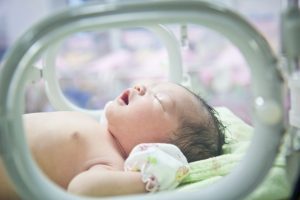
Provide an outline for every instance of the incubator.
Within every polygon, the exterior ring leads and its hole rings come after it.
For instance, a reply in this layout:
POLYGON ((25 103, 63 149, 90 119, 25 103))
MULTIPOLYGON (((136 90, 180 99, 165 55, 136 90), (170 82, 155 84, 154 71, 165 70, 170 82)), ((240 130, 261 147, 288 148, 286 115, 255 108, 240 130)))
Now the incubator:
MULTIPOLYGON (((96 118, 101 118, 102 110, 93 111, 80 108, 72 103, 64 96, 58 83, 52 66, 58 51, 57 46, 61 40, 73 33, 81 31, 102 30, 114 28, 141 27, 148 29, 160 37, 167 49, 169 58, 169 79, 174 82, 187 84, 190 80, 186 77, 184 72, 178 43, 172 33, 163 25, 170 23, 183 24, 181 31, 185 36, 186 30, 184 24, 191 23, 203 26, 218 32, 230 40, 241 52, 251 69, 252 77, 253 108, 254 134, 244 157, 231 173, 215 183, 198 190, 177 192, 168 191, 150 195, 137 195, 114 197, 109 199, 186 199, 187 195, 191 199, 242 199, 250 193, 262 182, 272 166, 282 142, 284 133, 288 130, 289 142, 284 143, 287 150, 287 175, 296 196, 296 182, 299 187, 300 137, 300 70, 299 62, 300 54, 300 14, 298 1, 289 1, 281 17, 282 57, 275 56, 265 38, 246 21, 237 14, 223 6, 200 1, 193 1, 170 0, 166 1, 147 1, 121 2, 105 4, 87 4, 66 10, 49 17, 27 31, 15 44, 6 55, 0 77, 0 154, 9 175, 18 193, 24 199, 88 199, 69 194, 58 187, 42 175, 33 161, 25 141, 22 118, 24 110, 24 90, 27 82, 42 77, 46 83, 46 91, 51 104, 58 110, 74 110, 87 113, 96 118), (287 82, 290 94, 290 111, 285 110, 283 106, 283 86, 287 82), (32 67, 36 61, 41 55, 45 55, 42 69, 32 67), (289 121, 285 123, 284 116, 289 112, 289 121)), ((182 44, 186 42, 183 36, 182 44)))

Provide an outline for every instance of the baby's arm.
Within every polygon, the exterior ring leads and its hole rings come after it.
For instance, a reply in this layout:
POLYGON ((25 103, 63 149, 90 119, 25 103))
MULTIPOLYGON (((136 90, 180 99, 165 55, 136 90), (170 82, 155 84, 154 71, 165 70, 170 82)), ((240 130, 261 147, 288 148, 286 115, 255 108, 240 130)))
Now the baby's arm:
POLYGON ((124 164, 125 171, 118 170, 106 165, 97 165, 87 171, 80 174, 73 179, 69 185, 68 190, 73 193, 81 195, 92 196, 123 195, 127 194, 153 192, 167 190, 176 188, 183 179, 189 173, 189 167, 186 159, 178 147, 170 144, 156 143, 149 143, 145 144, 140 144, 135 147, 134 148, 126 160, 124 164))
POLYGON ((146 193, 145 185, 142 181, 140 172, 128 172, 117 170, 109 166, 103 165, 96 165, 88 170, 81 173, 74 178, 70 183, 68 187, 68 191, 78 195, 100 197, 100 196, 121 195, 137 193, 146 193))

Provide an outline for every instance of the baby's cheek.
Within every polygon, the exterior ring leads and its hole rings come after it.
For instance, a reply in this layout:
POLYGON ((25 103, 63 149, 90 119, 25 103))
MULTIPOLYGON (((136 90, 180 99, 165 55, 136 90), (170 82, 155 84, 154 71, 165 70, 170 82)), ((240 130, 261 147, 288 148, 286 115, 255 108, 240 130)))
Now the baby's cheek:
POLYGON ((153 120, 155 116, 153 115, 153 111, 150 109, 146 107, 140 106, 142 107, 137 108, 133 108, 128 111, 128 117, 132 119, 136 119, 134 120, 142 122, 146 123, 153 120))

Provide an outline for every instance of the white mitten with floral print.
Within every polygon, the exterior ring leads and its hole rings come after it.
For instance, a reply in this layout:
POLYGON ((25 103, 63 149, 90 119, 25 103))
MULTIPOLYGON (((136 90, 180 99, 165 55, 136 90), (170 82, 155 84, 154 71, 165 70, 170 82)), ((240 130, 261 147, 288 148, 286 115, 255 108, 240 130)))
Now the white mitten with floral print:
POLYGON ((183 179, 188 174, 189 170, 189 166, 186 158, 180 150, 179 148, 174 145, 170 144, 162 143, 145 143, 135 146, 126 160, 124 165, 125 171, 137 171, 141 172, 142 176, 142 180, 145 184, 146 191, 153 192, 167 190, 176 188, 183 179))

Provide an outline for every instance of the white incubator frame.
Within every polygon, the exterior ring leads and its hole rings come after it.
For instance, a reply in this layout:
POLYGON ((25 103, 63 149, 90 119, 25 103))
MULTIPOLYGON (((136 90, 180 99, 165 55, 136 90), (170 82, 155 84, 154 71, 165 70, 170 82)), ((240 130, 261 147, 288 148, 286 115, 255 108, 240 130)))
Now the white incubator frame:
MULTIPOLYGON (((177 82, 181 82, 183 78, 179 51, 172 39, 173 35, 160 24, 178 23, 183 24, 190 23, 205 26, 220 33, 230 40, 242 53, 251 69, 252 76, 253 108, 254 134, 250 146, 241 162, 237 165, 231 173, 217 182, 198 191, 184 192, 163 192, 151 195, 135 195, 104 198, 105 199, 187 199, 241 199, 254 190, 264 178, 270 169, 278 152, 279 146, 282 141, 283 133, 289 128, 292 140, 299 140, 300 124, 300 71, 299 67, 300 47, 300 17, 298 5, 298 1, 290 1, 285 11, 282 15, 282 39, 283 55, 286 59, 287 69, 284 74, 278 64, 278 59, 274 54, 266 40, 246 21, 237 14, 222 6, 200 1, 164 0, 160 1, 149 1, 121 2, 114 4, 88 4, 78 7, 74 7, 49 17, 27 31, 15 44, 6 55, 0 75, 0 155, 3 160, 8 173, 18 193, 25 199, 42 199, 47 200, 56 199, 73 200, 88 199, 69 194, 65 192, 42 175, 32 158, 25 140, 22 116, 24 109, 24 93, 26 83, 32 78, 39 75, 37 71, 32 69, 34 62, 46 51, 45 65, 43 73, 47 86, 50 100, 57 109, 65 109, 78 110, 79 108, 68 102, 63 95, 55 79, 51 64, 54 60, 56 52, 55 45, 65 37, 75 32, 93 30, 104 30, 112 28, 141 27, 146 27, 158 34, 164 41, 169 53, 170 61, 170 80, 177 82), (283 84, 285 80, 289 83, 291 98, 290 120, 289 125, 285 124, 283 117, 285 112, 283 108, 283 84)), ((298 176, 299 164, 299 147, 290 146, 290 157, 292 161, 290 167, 298 176)), ((101 116, 101 111, 93 111, 81 110, 95 116, 101 116)))

